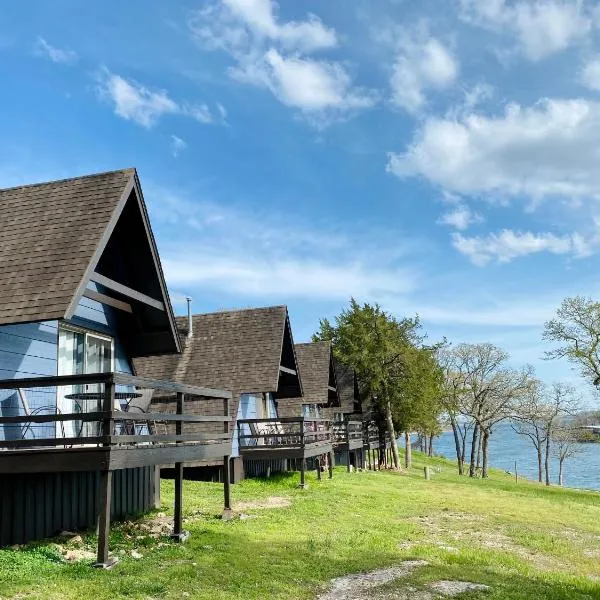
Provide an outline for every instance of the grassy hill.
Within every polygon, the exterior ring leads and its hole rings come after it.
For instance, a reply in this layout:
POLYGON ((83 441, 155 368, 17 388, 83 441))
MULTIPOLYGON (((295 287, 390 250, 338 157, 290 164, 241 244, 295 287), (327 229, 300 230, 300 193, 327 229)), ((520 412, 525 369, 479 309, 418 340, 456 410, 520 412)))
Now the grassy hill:
MULTIPOLYGON (((113 528, 112 548, 122 561, 109 573, 91 569, 86 561, 67 563, 63 553, 93 550, 94 536, 90 534, 63 545, 44 543, 16 550, 0 550, 0 598, 91 598, 95 600, 119 598, 284 599, 316 598, 334 577, 396 565, 407 559, 424 559, 428 564, 368 595, 373 598, 438 597, 426 591, 422 595, 406 595, 408 590, 427 590, 431 581, 458 580, 488 584, 489 591, 468 592, 461 598, 513 599, 519 598, 566 599, 600 598, 600 493, 543 487, 525 480, 516 485, 508 475, 494 471, 488 481, 456 477, 454 464, 442 459, 428 459, 417 454, 411 473, 367 472, 348 474, 338 467, 333 480, 309 478, 309 490, 297 489, 297 473, 267 480, 248 480, 233 487, 233 496, 243 517, 227 522, 220 519, 222 486, 196 482, 185 482, 186 527, 193 535, 185 545, 174 545, 163 533, 168 532, 168 515, 161 513, 113 528), (427 482, 422 475, 425 463, 440 470, 427 482)), ((172 500, 172 486, 165 481, 163 499, 167 513, 172 500)))

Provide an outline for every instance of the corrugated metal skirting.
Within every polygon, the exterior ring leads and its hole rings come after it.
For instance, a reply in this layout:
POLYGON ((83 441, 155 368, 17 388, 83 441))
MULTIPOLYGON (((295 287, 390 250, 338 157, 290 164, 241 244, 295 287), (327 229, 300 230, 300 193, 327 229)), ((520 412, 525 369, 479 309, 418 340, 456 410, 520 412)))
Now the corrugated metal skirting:
POLYGON ((262 460, 248 460, 244 459, 244 473, 246 477, 265 477, 268 473, 273 474, 279 472, 283 472, 287 471, 288 464, 286 459, 262 460))
MULTIPOLYGON (((99 472, 64 472, 9 475, 0 475, 0 546, 20 544, 53 536, 64 530, 70 531, 95 527, 97 518, 99 472)), ((154 466, 114 471, 111 517, 116 520, 154 508, 154 466)))

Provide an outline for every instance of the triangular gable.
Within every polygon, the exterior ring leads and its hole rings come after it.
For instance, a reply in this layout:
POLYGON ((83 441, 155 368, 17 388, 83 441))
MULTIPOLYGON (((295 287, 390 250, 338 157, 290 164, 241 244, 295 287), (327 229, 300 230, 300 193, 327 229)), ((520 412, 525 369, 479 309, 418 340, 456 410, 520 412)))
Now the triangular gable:
POLYGON ((86 297, 113 307, 118 317, 120 340, 129 355, 133 357, 175 352, 181 352, 180 343, 165 280, 137 174, 133 171, 114 210, 64 316, 67 320, 73 317, 82 298, 86 297))
POLYGON ((301 397, 303 393, 300 373, 288 314, 286 308, 286 315, 284 329, 282 333, 281 355, 277 393, 277 398, 280 399, 301 397))

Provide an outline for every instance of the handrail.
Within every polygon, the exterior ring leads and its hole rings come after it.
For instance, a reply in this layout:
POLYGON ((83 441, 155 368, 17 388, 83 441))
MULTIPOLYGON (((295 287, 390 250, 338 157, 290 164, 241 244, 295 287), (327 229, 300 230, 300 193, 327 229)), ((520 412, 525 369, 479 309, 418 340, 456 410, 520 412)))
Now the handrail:
POLYGON ((48 429, 41 428, 41 437, 27 437, 22 432, 20 439, 0 439, 0 451, 30 449, 49 449, 62 446, 66 450, 95 446, 109 449, 118 446, 145 448, 157 444, 213 443, 231 439, 229 424, 232 420, 229 407, 232 394, 226 391, 155 380, 116 373, 98 373, 91 374, 0 380, 0 390, 19 390, 35 388, 53 388, 56 395, 61 386, 76 390, 72 396, 89 394, 94 405, 89 412, 60 412, 57 407, 56 413, 0 416, 0 427, 8 425, 30 431, 32 424, 88 423, 83 433, 75 434, 69 429, 66 434, 48 437, 48 429), (178 410, 176 414, 157 411, 156 404, 152 402, 152 393, 138 394, 135 389, 177 393, 183 409, 185 399, 189 402, 188 406, 198 407, 196 400, 219 399, 223 400, 223 410, 216 410, 210 404, 205 410, 206 414, 189 414, 178 410), (121 399, 131 393, 130 400, 144 396, 147 403, 130 410, 123 410, 117 398, 121 399), (183 423, 196 423, 194 431, 187 431, 184 435, 181 427, 183 423), (127 391, 117 391, 117 385, 129 386, 127 391), (84 386, 92 386, 91 391, 79 392, 84 386), (220 423, 224 426, 210 425, 220 423))
POLYGON ((15 379, 0 379, 0 390, 7 389, 39 387, 48 387, 93 384, 109 384, 130 385, 144 388, 181 393, 208 398, 216 398, 231 399, 233 394, 229 391, 190 385, 167 381, 144 378, 124 373, 111 372, 88 374, 51 376, 15 379))

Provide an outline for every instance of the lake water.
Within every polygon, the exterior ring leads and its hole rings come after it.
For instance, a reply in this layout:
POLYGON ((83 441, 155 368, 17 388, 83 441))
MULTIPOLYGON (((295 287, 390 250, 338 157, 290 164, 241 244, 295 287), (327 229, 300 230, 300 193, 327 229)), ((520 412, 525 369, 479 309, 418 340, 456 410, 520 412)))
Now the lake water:
MULTIPOLYGON (((508 423, 502 423, 495 428, 490 438, 489 461, 491 466, 514 473, 516 460, 519 474, 537 481, 537 465, 536 452, 534 447, 527 437, 516 434, 508 423)), ((581 452, 577 455, 566 460, 564 464, 564 482, 566 486, 573 487, 600 490, 600 443, 579 444, 581 452)), ((456 456, 453 433, 449 431, 444 433, 434 441, 434 453, 455 460, 456 456)), ((557 461, 553 458, 551 469, 551 478, 553 485, 558 483, 558 468, 557 461)))

